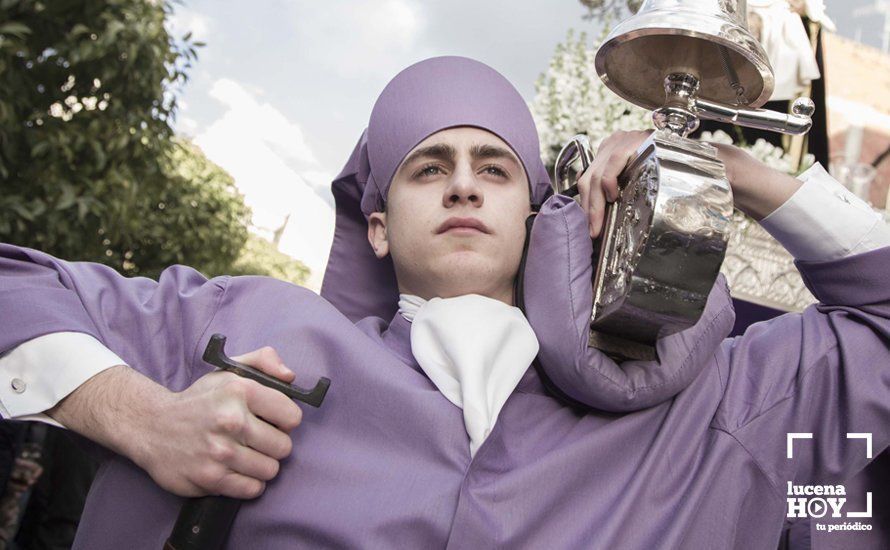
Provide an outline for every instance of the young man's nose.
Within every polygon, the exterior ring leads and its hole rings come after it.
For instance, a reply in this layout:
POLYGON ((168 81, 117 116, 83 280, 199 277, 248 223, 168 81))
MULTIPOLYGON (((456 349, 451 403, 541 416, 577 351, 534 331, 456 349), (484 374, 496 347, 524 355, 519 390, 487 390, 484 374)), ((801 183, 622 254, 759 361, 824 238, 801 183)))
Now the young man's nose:
POLYGON ((483 192, 476 177, 471 168, 467 168, 461 167, 453 172, 443 195, 443 204, 448 207, 458 204, 471 204, 478 207, 482 205, 484 200, 483 192))

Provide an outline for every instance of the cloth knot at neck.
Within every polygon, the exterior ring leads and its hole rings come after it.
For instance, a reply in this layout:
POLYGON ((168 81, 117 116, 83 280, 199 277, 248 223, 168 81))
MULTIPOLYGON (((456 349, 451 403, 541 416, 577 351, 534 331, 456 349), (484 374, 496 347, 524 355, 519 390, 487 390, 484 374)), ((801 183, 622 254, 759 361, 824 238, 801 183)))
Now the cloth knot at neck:
POLYGON ((411 350, 419 365, 444 396, 463 411, 465 427, 470 439, 470 453, 473 457, 495 425, 500 411, 509 396, 514 390, 538 352, 539 344, 536 336, 521 310, 497 300, 474 294, 448 298, 433 298, 428 301, 415 295, 400 294, 399 313, 411 323, 411 350))

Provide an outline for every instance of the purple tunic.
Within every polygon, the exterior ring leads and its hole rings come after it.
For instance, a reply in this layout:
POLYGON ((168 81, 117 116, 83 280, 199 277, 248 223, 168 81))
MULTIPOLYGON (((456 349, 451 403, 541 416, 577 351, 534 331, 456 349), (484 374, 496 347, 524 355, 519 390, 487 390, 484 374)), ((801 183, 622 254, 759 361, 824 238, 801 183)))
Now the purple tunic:
MULTIPOLYGON (((785 485, 793 483, 838 483, 862 469, 867 462, 861 450, 845 441, 846 432, 872 432, 875 457, 890 442, 890 289, 885 275, 890 269, 890 247, 830 262, 798 264, 807 284, 822 303, 751 327, 745 335, 726 340, 734 316, 725 280, 714 286, 703 318, 681 340, 673 340, 669 370, 679 376, 691 369, 696 373, 672 398, 623 414, 570 408, 546 391, 535 368, 530 368, 504 406, 494 430, 471 461, 462 412, 441 395, 410 355, 409 324, 397 314, 390 322, 372 317, 354 324, 319 296, 286 283, 261 277, 206 278, 182 265, 168 268, 158 281, 123 278, 108 268, 90 263, 68 263, 29 249, 0 244, 0 352, 49 331, 72 330, 93 334, 137 370, 176 391, 210 370, 199 357, 211 333, 226 333, 231 355, 271 344, 297 373, 297 383, 310 386, 321 375, 333 380, 322 408, 303 407, 303 424, 293 432, 294 450, 262 497, 244 504, 229 536, 229 548, 685 548, 776 548, 785 513, 785 485), (786 432, 814 432, 813 440, 796 446, 794 460, 785 458, 786 432)), ((161 548, 183 500, 158 488, 147 475, 124 457, 113 455, 104 462, 89 495, 75 547, 88 549, 161 548)), ((573 340, 548 331, 539 321, 534 327, 542 343, 542 359, 559 356, 562 344, 573 340)), ((551 311, 530 315, 530 320, 545 318, 554 331, 576 321, 560 311, 565 299, 551 311)), ((526 278, 549 280, 553 274, 529 273, 526 278)), ((590 284, 578 278, 567 283, 575 289, 590 284)), ((626 373, 631 384, 638 381, 633 367, 626 373)), ((580 357, 593 352, 575 347, 580 357)))

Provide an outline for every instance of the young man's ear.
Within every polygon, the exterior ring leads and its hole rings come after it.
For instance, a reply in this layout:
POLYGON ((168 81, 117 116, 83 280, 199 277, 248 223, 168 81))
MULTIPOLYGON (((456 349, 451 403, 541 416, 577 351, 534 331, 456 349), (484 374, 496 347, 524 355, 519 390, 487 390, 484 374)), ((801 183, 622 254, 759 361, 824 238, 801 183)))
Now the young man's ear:
POLYGON ((374 212, 370 214, 368 221, 368 238, 377 258, 381 259, 388 255, 389 249, 386 228, 386 213, 382 212, 374 212))

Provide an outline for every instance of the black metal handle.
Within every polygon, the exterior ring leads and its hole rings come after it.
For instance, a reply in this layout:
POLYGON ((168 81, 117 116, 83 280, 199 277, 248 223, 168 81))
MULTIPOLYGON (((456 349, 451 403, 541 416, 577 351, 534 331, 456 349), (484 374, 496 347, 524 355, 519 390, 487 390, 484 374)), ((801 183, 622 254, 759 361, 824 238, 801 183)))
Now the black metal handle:
POLYGON ((330 380, 325 377, 321 377, 313 388, 309 390, 288 384, 247 365, 237 362, 225 355, 225 347, 226 337, 221 334, 214 334, 206 346, 203 356, 204 361, 221 369, 229 371, 243 377, 251 379, 267 387, 277 390, 291 398, 295 399, 315 407, 320 407, 330 384, 330 380))
MULTIPOLYGON (((207 496, 188 499, 182 506, 178 517, 170 536, 164 546, 164 550, 216 550, 222 547, 241 504, 242 500, 220 496, 207 496)), ((206 347, 203 356, 204 361, 219 368, 253 380, 263 385, 279 391, 287 396, 315 407, 320 406, 330 385, 330 379, 322 376, 311 390, 290 385, 249 366, 233 360, 225 354, 226 337, 221 334, 213 334, 206 347)))
POLYGON ((206 550, 222 548, 242 501, 238 499, 220 496, 207 496, 188 499, 181 507, 179 515, 171 533, 164 546, 164 550, 206 550))

